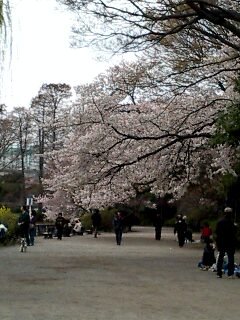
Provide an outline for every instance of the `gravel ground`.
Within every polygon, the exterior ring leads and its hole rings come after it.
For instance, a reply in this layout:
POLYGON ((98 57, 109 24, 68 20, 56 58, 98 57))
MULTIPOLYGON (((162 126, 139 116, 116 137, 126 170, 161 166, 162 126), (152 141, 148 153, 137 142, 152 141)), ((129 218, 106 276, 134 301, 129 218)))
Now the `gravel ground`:
MULTIPOLYGON (((194 320, 239 320, 240 315, 239 298, 239 279, 216 278, 216 273, 209 271, 200 271, 196 266, 202 255, 202 244, 187 243, 183 248, 179 248, 173 236, 172 229, 164 228, 161 241, 154 240, 154 229, 149 227, 135 227, 131 233, 124 234, 122 246, 116 246, 114 235, 110 233, 103 233, 96 239, 91 235, 77 236, 65 238, 61 241, 54 238, 47 240, 40 237, 36 237, 36 245, 28 248, 27 253, 20 253, 17 246, 0 248, 0 320, 9 320, 78 319, 85 320, 185 320, 189 319, 194 320)), ((236 258, 238 264, 240 255, 238 251, 236 258)))

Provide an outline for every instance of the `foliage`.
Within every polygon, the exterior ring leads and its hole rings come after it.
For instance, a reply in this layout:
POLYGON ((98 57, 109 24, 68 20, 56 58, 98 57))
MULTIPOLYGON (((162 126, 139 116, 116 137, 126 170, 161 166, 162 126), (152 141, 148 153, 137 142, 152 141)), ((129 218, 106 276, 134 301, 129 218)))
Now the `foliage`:
POLYGON ((36 146, 38 150, 38 154, 42 156, 39 157, 39 166, 38 170, 39 174, 39 180, 41 184, 44 175, 45 161, 44 153, 48 151, 58 149, 61 144, 61 141, 63 137, 66 118, 68 106, 68 102, 71 96, 71 87, 64 83, 55 84, 51 83, 49 84, 43 84, 40 89, 37 96, 32 99, 31 106, 31 111, 32 119, 35 125, 34 128, 35 128, 36 140, 37 141, 36 146))
POLYGON ((221 113, 216 124, 217 128, 216 132, 212 140, 212 145, 226 144, 233 147, 238 147, 240 143, 240 103, 238 103, 228 107, 226 111, 221 113))
POLYGON ((81 216, 81 219, 80 217, 83 226, 85 230, 91 230, 92 228, 91 214, 88 212, 81 216))
MULTIPOLYGON (((91 32, 96 34, 100 34, 103 38, 109 37, 111 39, 118 34, 119 36, 115 44, 121 44, 123 48, 133 50, 140 47, 147 48, 153 44, 161 42, 170 45, 169 40, 173 39, 181 35, 188 35, 189 42, 184 45, 196 50, 202 41, 206 39, 210 42, 208 46, 219 46, 223 43, 233 47, 237 47, 237 40, 239 24, 239 17, 237 13, 239 6, 238 1, 234 0, 220 1, 185 0, 169 1, 138 1, 125 0, 120 6, 117 1, 107 0, 103 2, 99 0, 85 1, 87 0, 58 0, 64 3, 71 9, 76 12, 81 11, 83 16, 79 22, 80 26, 86 24, 82 32, 91 32), (105 29, 100 27, 96 28, 97 19, 100 24, 106 23, 105 29), (91 22, 93 27, 87 21, 90 13, 92 16, 91 22), (194 40, 194 35, 199 41, 194 40)), ((73 30, 77 33, 81 31, 77 27, 73 30)))
POLYGON ((240 176, 240 155, 239 151, 240 141, 240 80, 238 77, 235 81, 235 85, 234 90, 235 94, 234 99, 231 104, 229 104, 225 111, 221 112, 216 123, 216 130, 210 142, 211 146, 217 147, 221 145, 228 147, 228 160, 226 158, 224 162, 228 161, 231 167, 231 170, 222 173, 216 184, 216 189, 219 195, 222 195, 226 200, 226 204, 234 209, 236 219, 239 220, 240 216, 240 210, 239 212, 240 202, 239 198, 240 176))
MULTIPOLYGON (((231 169, 232 163, 224 145, 214 149, 208 143, 215 129, 215 124, 219 116, 226 113, 226 103, 231 104, 235 97, 231 82, 239 68, 239 1, 219 1, 138 1, 126 0, 122 2, 110 0, 103 1, 67 0, 59 0, 74 10, 81 10, 81 17, 84 27, 74 31, 83 35, 86 30, 91 36, 91 41, 97 38, 110 48, 126 52, 131 51, 139 52, 138 59, 128 63, 123 62, 113 67, 90 83, 76 88, 77 99, 69 109, 70 87, 64 84, 56 84, 43 85, 37 97, 33 99, 31 109, 37 132, 40 180, 44 177, 45 201, 57 199, 54 210, 64 202, 66 206, 84 208, 113 206, 137 198, 142 191, 148 189, 150 193, 162 198, 168 192, 176 199, 182 196, 191 184, 197 183, 201 173, 203 164, 208 167, 205 173, 207 177, 213 177, 222 167, 222 158, 229 160, 227 171, 231 169)), ((143 205, 138 203, 138 211, 142 212, 143 205)))
POLYGON ((165 77, 158 77, 158 82, 162 81, 163 86, 168 85, 172 90, 176 88, 184 90, 188 89, 189 85, 196 84, 191 75, 194 70, 198 72, 198 82, 214 77, 217 86, 218 81, 224 79, 223 87, 225 91, 225 78, 223 73, 226 71, 225 62, 231 63, 228 73, 239 70, 239 56, 240 18, 238 13, 240 8, 238 0, 215 1, 189 0, 163 1, 139 1, 126 0, 122 1, 108 0, 104 1, 98 0, 87 1, 83 0, 57 0, 64 3, 80 17, 74 27, 74 45, 79 46, 88 45, 100 47, 116 53, 135 52, 139 55, 140 51, 158 61, 159 70, 164 67, 165 77), (182 81, 178 85, 171 80, 180 79, 182 74, 182 81))
POLYGON ((216 125, 216 131, 211 140, 211 145, 221 145, 219 144, 227 145, 234 148, 238 147, 240 143, 240 77, 235 80, 234 92, 235 90, 235 95, 234 99, 226 109, 226 110, 221 112, 217 120, 216 125))
POLYGON ((113 225, 112 223, 114 215, 115 214, 117 210, 114 208, 106 208, 102 210, 101 209, 102 222, 101 229, 104 231, 112 231, 113 229, 113 225))
MULTIPOLYGON (((234 14, 232 10, 238 8, 237 2, 227 1, 224 11, 221 3, 215 4, 199 1, 189 1, 163 2, 125 1, 121 6, 110 0, 103 2, 95 0, 89 2, 77 0, 64 2, 73 10, 82 10, 85 29, 80 28, 83 33, 86 29, 100 40, 111 39, 111 47, 115 41, 117 49, 138 51, 145 50, 134 62, 122 63, 109 69, 107 73, 99 76, 94 82, 77 88, 77 100, 72 111, 73 116, 71 120, 72 130, 63 142, 62 149, 54 153, 52 174, 45 181, 45 186, 53 192, 67 190, 77 204, 84 207, 113 205, 133 199, 137 196, 138 190, 147 188, 158 197, 170 192, 175 197, 182 197, 190 182, 195 182, 199 178, 202 163, 209 157, 213 163, 223 155, 216 149, 209 148, 208 141, 215 129, 214 125, 218 116, 226 108, 226 101, 231 101, 233 96, 232 86, 232 76, 238 69, 238 40, 239 16, 234 14), (99 32, 92 28, 95 17, 104 28, 103 32, 99 32), (224 24, 218 19, 219 14, 223 20, 229 19, 231 26, 224 24), (91 26, 84 19, 92 15, 91 26), (226 37, 226 32, 230 32, 234 38, 226 37), (124 26, 119 29, 119 20, 124 26), (219 79, 225 79, 223 84, 219 79)), ((209 163, 206 173, 210 176, 220 168, 209 163)))
POLYGON ((215 187, 216 187, 218 194, 224 198, 226 198, 228 195, 229 189, 236 184, 237 184, 238 178, 238 177, 231 175, 233 174, 227 173, 220 176, 218 184, 217 182, 215 187))
POLYGON ((0 30, 2 26, 4 21, 3 12, 3 0, 0 0, 0 30))
POLYGON ((13 170, 13 172, 6 174, 5 175, 0 177, 0 204, 2 205, 6 205, 9 207, 13 208, 21 205, 23 201, 22 194, 23 196, 22 183, 22 177, 20 173, 18 172, 14 172, 13 170))
POLYGON ((0 128, 1 126, 0 135, 0 142, 1 140, 0 147, 0 170, 2 171, 6 169, 9 165, 11 161, 11 157, 9 156, 11 152, 11 148, 15 140, 15 134, 13 124, 13 122, 11 118, 5 115, 1 116, 0 117, 0 128))
MULTIPOLYGON (((114 214, 116 211, 116 209, 112 208, 106 208, 100 211, 100 212, 102 220, 101 223, 100 229, 107 232, 112 231, 112 222, 114 214)), ((91 214, 90 212, 87 212, 80 217, 81 221, 85 229, 90 230, 92 229, 92 225, 91 214)))
POLYGON ((116 204, 136 197, 138 192, 147 188, 153 193, 157 195, 184 193, 186 184, 197 175, 200 167, 199 163, 208 155, 205 146, 210 136, 217 110, 223 108, 223 101, 217 99, 214 91, 206 92, 202 89, 199 93, 195 92, 189 93, 185 99, 176 96, 171 105, 162 99, 157 97, 158 90, 148 87, 148 95, 145 86, 150 79, 148 69, 146 65, 135 63, 124 63, 119 67, 112 68, 106 75, 102 75, 92 84, 78 87, 78 99, 72 112, 72 129, 63 141, 63 148, 53 153, 53 169, 48 179, 45 180, 45 186, 50 190, 56 192, 62 190, 69 192, 76 203, 84 207, 93 206, 97 207, 116 204), (214 96, 216 99, 214 103, 208 103, 214 96), (137 72, 138 68, 143 72, 137 72))
POLYGON ((17 227, 18 215, 12 213, 10 209, 5 207, 1 207, 0 210, 0 220, 8 229, 6 235, 3 240, 3 243, 6 244, 15 240, 16 236, 17 227))

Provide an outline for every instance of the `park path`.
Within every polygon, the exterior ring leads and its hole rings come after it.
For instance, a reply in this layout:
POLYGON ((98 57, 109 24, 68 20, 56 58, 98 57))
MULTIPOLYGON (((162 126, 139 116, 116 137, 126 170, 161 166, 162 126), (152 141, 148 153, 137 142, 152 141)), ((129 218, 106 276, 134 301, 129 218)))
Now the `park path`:
MULTIPOLYGON (((19 253, 17 246, 0 248, 0 320, 49 320, 53 319, 109 320, 223 320, 239 320, 240 314, 239 300, 240 288, 240 283, 239 279, 216 278, 216 274, 210 271, 200 271, 196 266, 202 255, 202 248, 200 244, 188 244, 183 248, 179 248, 172 234, 172 229, 164 228, 161 241, 154 240, 154 229, 149 227, 135 227, 131 233, 124 234, 122 246, 116 246, 113 233, 103 233, 96 239, 91 235, 78 236, 65 238, 61 241, 54 239, 45 240, 41 237, 37 237, 35 247, 29 247, 26 253, 19 253)), ((239 262, 239 252, 237 258, 239 262)))

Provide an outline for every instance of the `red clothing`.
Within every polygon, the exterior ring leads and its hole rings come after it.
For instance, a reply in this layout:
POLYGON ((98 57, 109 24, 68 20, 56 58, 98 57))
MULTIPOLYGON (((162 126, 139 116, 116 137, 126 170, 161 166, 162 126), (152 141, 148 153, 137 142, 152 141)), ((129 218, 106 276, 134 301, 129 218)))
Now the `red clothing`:
POLYGON ((204 238, 209 238, 212 234, 212 229, 210 227, 204 226, 202 229, 201 237, 202 236, 204 238))

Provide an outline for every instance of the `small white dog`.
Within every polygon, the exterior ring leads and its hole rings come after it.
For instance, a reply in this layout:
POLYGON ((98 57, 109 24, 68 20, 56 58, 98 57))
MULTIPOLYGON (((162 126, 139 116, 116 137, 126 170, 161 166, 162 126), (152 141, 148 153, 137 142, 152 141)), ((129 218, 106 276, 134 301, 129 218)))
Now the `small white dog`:
POLYGON ((25 239, 23 238, 21 238, 20 247, 20 252, 26 252, 27 250, 27 244, 25 239))

